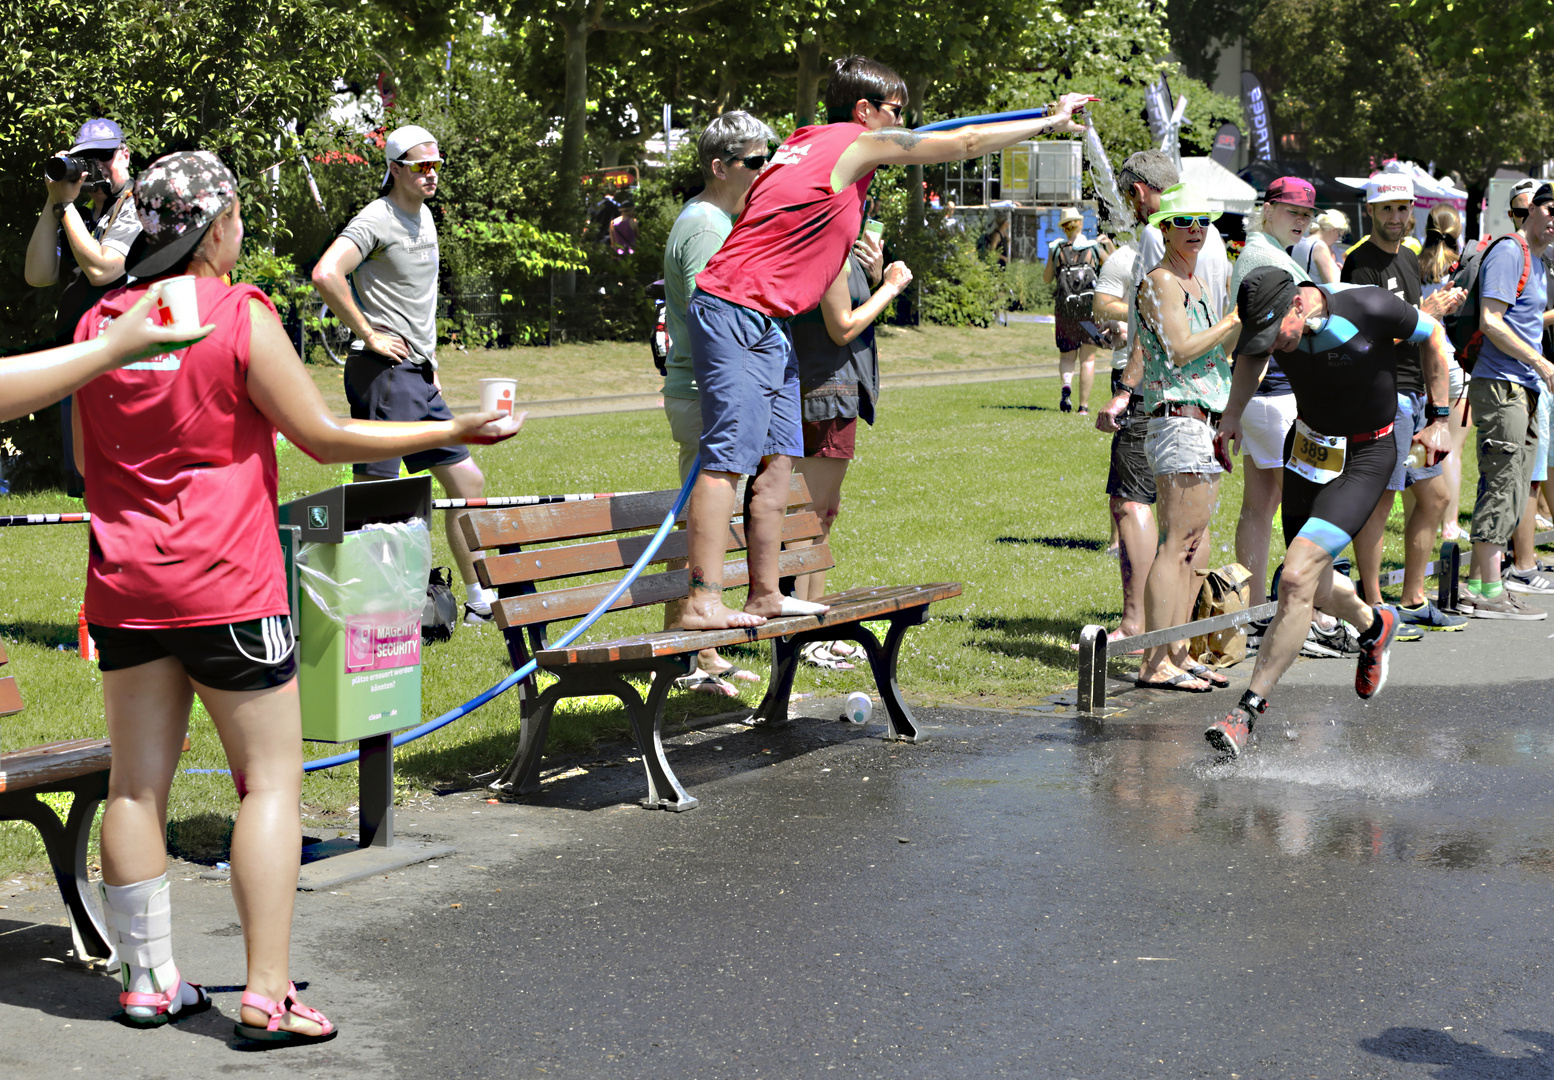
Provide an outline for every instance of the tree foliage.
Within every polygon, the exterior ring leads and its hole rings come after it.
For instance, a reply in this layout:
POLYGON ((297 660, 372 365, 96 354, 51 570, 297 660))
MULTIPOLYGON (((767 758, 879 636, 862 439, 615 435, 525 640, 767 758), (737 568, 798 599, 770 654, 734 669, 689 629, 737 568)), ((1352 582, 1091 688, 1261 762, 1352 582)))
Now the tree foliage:
POLYGON ((70 146, 80 123, 104 115, 120 122, 139 165, 169 150, 198 146, 218 152, 238 173, 259 230, 263 234, 268 193, 257 181, 276 156, 276 140, 284 121, 315 116, 332 93, 332 73, 351 66, 359 38, 349 15, 302 0, 281 0, 259 5, 232 0, 187 0, 174 6, 158 0, 127 0, 95 8, 48 0, 16 0, 0 29, 0 52, 10 67, 0 114, 0 286, 6 298, 0 324, 0 348, 13 348, 46 335, 51 326, 54 291, 28 288, 20 274, 26 243, 45 198, 40 171, 44 157, 70 146))
POLYGON ((1279 121, 1301 135, 1309 156, 1323 160, 1334 170, 1360 171, 1393 155, 1459 171, 1473 188, 1482 186, 1500 163, 1542 161, 1554 153, 1554 127, 1549 112, 1554 103, 1554 57, 1534 47, 1549 33, 1524 10, 1508 19, 1505 8, 1538 8, 1546 20, 1547 4, 1489 4, 1433 0, 1388 5, 1362 0, 1270 0, 1252 30, 1258 65, 1278 99, 1279 121))

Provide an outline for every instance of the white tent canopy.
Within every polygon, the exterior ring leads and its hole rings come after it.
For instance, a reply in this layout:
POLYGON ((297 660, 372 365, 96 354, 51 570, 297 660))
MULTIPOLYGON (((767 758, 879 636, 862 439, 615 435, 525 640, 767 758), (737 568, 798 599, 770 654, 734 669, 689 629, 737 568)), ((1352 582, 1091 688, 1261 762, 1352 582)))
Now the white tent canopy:
POLYGON ((1181 181, 1190 186, 1208 199, 1212 209, 1227 213, 1248 214, 1254 207, 1258 194, 1255 188, 1209 157, 1182 157, 1180 174, 1181 181))

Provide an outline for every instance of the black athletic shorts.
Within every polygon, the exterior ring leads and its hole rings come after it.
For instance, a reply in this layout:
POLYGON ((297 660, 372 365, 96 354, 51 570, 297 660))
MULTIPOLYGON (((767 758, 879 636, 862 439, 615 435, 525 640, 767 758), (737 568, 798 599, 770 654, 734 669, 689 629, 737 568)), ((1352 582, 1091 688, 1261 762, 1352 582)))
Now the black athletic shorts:
MULTIPOLYGON (((1325 484, 1315 484, 1287 468, 1283 472, 1282 522, 1286 547, 1298 535, 1302 535, 1335 557, 1351 542, 1375 510, 1397 463, 1397 443, 1389 436, 1360 443, 1349 443, 1343 472, 1335 479, 1325 484)), ((1295 436, 1293 425, 1286 438, 1283 451, 1285 460, 1289 460, 1295 436)))
MULTIPOLYGON (((345 390, 352 418, 360 420, 414 422, 451 420, 454 416, 436 387, 432 368, 419 364, 394 364, 367 349, 352 352, 346 363, 344 374, 345 390)), ((433 467, 455 464, 471 457, 467 446, 448 446, 407 455, 403 460, 408 471, 413 474, 433 467)), ((399 476, 401 458, 354 464, 353 474, 391 479, 399 476)))
POLYGON ((280 686, 291 680, 297 672, 296 640, 289 616, 274 616, 242 622, 198 627, 152 630, 126 629, 89 624, 88 630, 97 647, 100 670, 105 672, 129 669, 169 656, 178 659, 194 682, 214 689, 230 691, 254 691, 280 686))
MULTIPOLYGON (((1140 413, 1141 395, 1132 394, 1128 406, 1119 418, 1120 430, 1113 435, 1106 493, 1130 502, 1153 505, 1157 498, 1157 490, 1153 470, 1144 449, 1147 433, 1147 418, 1140 413)), ((1112 392, 1114 396, 1121 391, 1122 385, 1118 372, 1112 373, 1112 392)))

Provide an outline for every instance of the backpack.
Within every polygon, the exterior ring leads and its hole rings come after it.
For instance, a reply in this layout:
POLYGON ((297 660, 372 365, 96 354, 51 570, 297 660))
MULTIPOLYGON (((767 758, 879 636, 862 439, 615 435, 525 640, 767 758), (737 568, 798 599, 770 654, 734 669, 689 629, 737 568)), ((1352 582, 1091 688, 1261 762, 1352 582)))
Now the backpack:
POLYGON ((457 624, 460 611, 458 601, 451 587, 451 570, 446 567, 434 567, 430 573, 421 620, 421 631, 423 643, 449 641, 457 624))
POLYGON ((1083 254, 1076 253, 1071 244, 1065 243, 1058 251, 1058 270, 1056 276, 1056 314, 1073 323, 1093 318, 1093 306, 1094 292, 1098 277, 1089 249, 1083 254))
MULTIPOLYGON (((1203 581, 1191 617, 1195 621, 1248 608, 1250 572, 1243 564, 1232 563, 1215 570, 1197 572, 1203 581)), ((1188 651, 1196 661, 1214 667, 1227 667, 1246 658, 1246 634, 1241 626, 1191 638, 1188 651)))
POLYGON ((1490 250, 1503 240, 1514 238, 1521 248, 1523 256, 1523 269, 1518 282, 1516 296, 1520 297, 1528 282, 1532 267, 1532 258, 1526 241, 1519 232, 1514 231, 1499 237, 1481 240, 1476 246, 1461 257, 1450 275, 1449 287, 1464 288, 1467 295, 1458 311, 1442 320, 1448 336, 1456 352, 1458 362, 1470 375, 1483 343, 1483 336, 1480 326, 1481 299, 1480 282, 1482 265, 1490 250))

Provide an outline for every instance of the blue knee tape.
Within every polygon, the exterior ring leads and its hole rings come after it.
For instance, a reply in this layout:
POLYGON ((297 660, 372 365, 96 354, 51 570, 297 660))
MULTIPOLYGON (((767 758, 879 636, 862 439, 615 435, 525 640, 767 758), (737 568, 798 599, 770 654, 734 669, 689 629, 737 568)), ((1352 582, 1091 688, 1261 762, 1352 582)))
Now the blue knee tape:
POLYGON ((1297 539, 1303 538, 1317 545, 1331 557, 1335 557, 1351 543, 1352 537, 1337 526, 1325 520, 1313 517, 1308 519, 1297 534, 1297 539))

